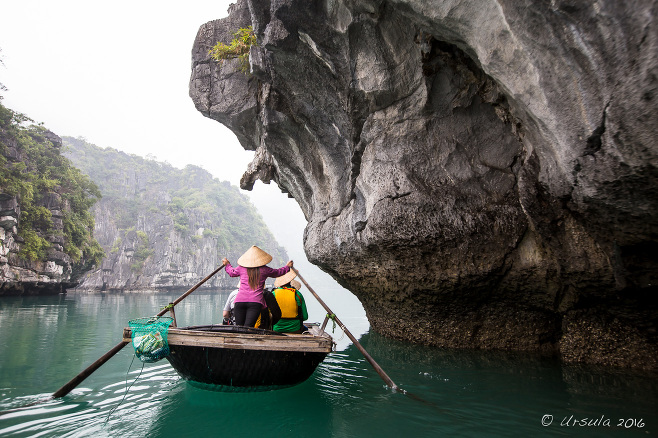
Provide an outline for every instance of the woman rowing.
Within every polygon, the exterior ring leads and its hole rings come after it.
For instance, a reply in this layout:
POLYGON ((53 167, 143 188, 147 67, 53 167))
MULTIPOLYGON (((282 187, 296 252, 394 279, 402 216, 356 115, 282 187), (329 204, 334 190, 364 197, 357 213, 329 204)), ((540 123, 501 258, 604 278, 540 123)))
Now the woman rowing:
POLYGON ((276 278, 288 273, 293 264, 292 259, 283 267, 275 270, 265 265, 272 261, 272 256, 256 246, 253 246, 238 259, 238 268, 233 268, 228 259, 224 258, 222 262, 228 275, 232 277, 240 277, 240 285, 233 310, 236 325, 254 327, 262 309, 267 307, 263 294, 265 281, 269 277, 276 278))

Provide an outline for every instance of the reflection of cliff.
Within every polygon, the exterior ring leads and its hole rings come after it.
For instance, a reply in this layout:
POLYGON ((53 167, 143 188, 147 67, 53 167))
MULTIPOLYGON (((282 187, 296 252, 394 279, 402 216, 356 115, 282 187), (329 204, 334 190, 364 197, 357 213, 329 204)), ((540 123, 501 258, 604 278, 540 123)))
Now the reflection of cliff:
MULTIPOLYGON (((96 221, 95 235, 105 250, 106 256, 100 268, 89 273, 78 288, 99 290, 191 287, 219 266, 223 256, 234 260, 253 244, 258 244, 274 256, 273 264, 283 265, 286 256, 284 250, 278 245, 247 198, 227 182, 219 182, 203 169, 191 165, 180 171, 169 165, 108 149, 101 149, 82 140, 66 137, 65 141, 72 161, 99 185, 103 197, 94 210, 96 221)), ((222 271, 206 283, 205 287, 232 287, 237 283, 222 271)))
POLYGON ((655 2, 531 2, 455 0, 446 1, 382 0, 325 2, 301 0, 236 2, 227 18, 202 25, 194 46, 190 93, 199 112, 228 126, 255 156, 241 183, 248 190, 256 179, 272 180, 297 200, 308 221, 304 244, 308 257, 359 296, 375 331, 397 338, 441 346, 559 351, 565 360, 658 368, 655 291, 658 272, 658 234, 656 86, 658 37, 655 2), (210 62, 206 51, 217 41, 230 42, 232 31, 252 24, 259 41, 250 54, 252 76, 240 74, 238 61, 210 62))
MULTIPOLYGON (((643 416, 638 408, 636 414, 632 410, 639 406, 642 411, 652 412, 658 401, 658 384, 654 373, 577 364, 573 365, 562 364, 555 358, 524 352, 483 351, 434 348, 393 341, 371 331, 360 338, 361 344, 396 383, 406 390, 445 409, 447 400, 452 402, 472 396, 476 405, 482 403, 484 397, 500 397, 500 403, 490 399, 485 404, 507 408, 512 404, 523 403, 524 398, 535 399, 540 393, 550 405, 566 409, 570 408, 590 413, 585 407, 596 405, 600 406, 601 400, 607 400, 613 406, 622 399, 626 405, 616 407, 629 415, 643 416)), ((321 383, 349 370, 357 379, 344 378, 344 386, 356 381, 361 385, 382 385, 382 381, 353 344, 342 352, 330 354, 320 368, 320 375, 315 375, 321 383)), ((362 388, 351 388, 350 395, 362 392, 362 388)), ((534 399, 532 408, 539 408, 541 403, 534 399)), ((623 412, 605 413, 623 416, 623 412)))

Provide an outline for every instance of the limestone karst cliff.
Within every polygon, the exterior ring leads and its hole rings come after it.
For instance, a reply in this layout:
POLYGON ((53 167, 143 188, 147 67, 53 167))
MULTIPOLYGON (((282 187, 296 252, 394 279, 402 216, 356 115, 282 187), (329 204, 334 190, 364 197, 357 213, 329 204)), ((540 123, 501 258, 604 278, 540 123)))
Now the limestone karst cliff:
MULTIPOLYGON (((184 289, 193 286, 221 265, 221 258, 227 257, 234 262, 247 248, 256 243, 269 251, 274 257, 273 265, 282 266, 287 259, 284 249, 279 246, 246 196, 240 193, 237 187, 213 178, 209 172, 195 166, 178 169, 168 164, 128 154, 109 148, 102 149, 83 140, 64 136, 65 152, 71 161, 97 183, 103 196, 93 210, 96 223, 94 234, 104 249, 106 256, 98 267, 83 277, 78 289, 97 290, 184 289)), ((222 270, 204 284, 202 288, 234 288, 237 282, 222 270)))
POLYGON ((240 0, 229 9, 229 17, 202 25, 193 46, 190 94, 199 112, 230 127, 245 149, 257 151, 241 182, 249 190, 257 179, 274 182, 297 200, 308 221, 304 243, 307 256, 360 298, 374 330, 391 337, 438 346, 530 350, 558 353, 566 361, 658 369, 657 299, 658 263, 658 131, 657 114, 658 60, 657 2, 469 0, 426 1, 410 0, 240 0), (252 25, 258 41, 250 50, 250 74, 241 74, 239 60, 210 61, 207 51, 218 41, 229 42, 237 29, 252 25))
POLYGON ((102 257, 102 249, 92 235, 94 220, 89 210, 100 195, 96 186, 61 154, 62 141, 58 136, 41 126, 30 125, 31 120, 25 115, 7 108, 0 104, 0 295, 32 295, 61 293, 76 285, 82 275, 98 263, 102 257))

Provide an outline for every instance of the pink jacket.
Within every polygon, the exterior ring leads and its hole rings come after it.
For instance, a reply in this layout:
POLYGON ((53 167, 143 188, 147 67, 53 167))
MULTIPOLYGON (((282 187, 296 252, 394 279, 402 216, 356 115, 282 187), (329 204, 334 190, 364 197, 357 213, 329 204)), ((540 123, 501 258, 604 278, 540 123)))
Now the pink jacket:
POLYGON ((235 302, 257 302, 261 303, 263 307, 267 307, 263 295, 264 285, 267 277, 279 277, 289 272, 290 267, 286 266, 278 269, 273 269, 267 266, 259 266, 260 276, 257 290, 252 290, 249 285, 247 268, 240 266, 233 268, 230 263, 226 265, 225 269, 228 275, 232 277, 240 277, 240 285, 238 293, 235 299, 235 302))

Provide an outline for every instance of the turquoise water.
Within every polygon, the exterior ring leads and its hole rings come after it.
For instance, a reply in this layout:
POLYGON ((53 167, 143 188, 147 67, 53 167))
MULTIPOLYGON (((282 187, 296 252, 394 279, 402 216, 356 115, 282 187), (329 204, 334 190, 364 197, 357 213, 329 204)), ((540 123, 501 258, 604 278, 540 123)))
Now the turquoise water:
MULTIPOLYGON (((151 315, 177 297, 179 293, 70 294, 51 297, 4 297, 0 304, 0 437, 185 437, 189 436, 246 437, 310 436, 319 437, 454 437, 587 436, 598 437, 655 436, 658 432, 658 379, 652 376, 624 371, 562 365, 553 359, 521 354, 444 350, 404 344, 384 338, 371 331, 359 302, 344 290, 329 291, 321 295, 392 379, 412 395, 390 391, 353 345, 336 329, 339 350, 329 355, 307 382, 292 388, 260 393, 224 393, 199 390, 181 379, 165 360, 142 367, 129 344, 65 398, 25 406, 42 400, 120 341, 122 329, 130 319, 151 315)), ((229 291, 219 293, 195 292, 177 306, 176 315, 180 326, 220 321, 223 304, 229 291)), ((324 313, 307 292, 311 319, 320 322, 324 313)))

